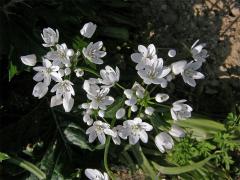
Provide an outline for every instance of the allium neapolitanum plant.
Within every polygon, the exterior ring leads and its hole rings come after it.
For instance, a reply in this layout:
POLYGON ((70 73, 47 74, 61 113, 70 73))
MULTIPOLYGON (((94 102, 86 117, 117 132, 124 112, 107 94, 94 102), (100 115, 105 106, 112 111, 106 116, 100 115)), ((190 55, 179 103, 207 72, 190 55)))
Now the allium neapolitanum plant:
MULTIPOLYGON (((153 94, 156 87, 167 88, 169 82, 174 80, 176 76, 182 76, 183 82, 192 87, 196 87, 196 80, 204 78, 204 75, 198 71, 206 60, 208 53, 204 43, 198 44, 198 40, 193 44, 190 50, 193 59, 187 60, 182 60, 166 65, 163 59, 158 56, 155 46, 151 44, 146 47, 142 45, 138 45, 138 51, 131 55, 131 59, 136 65, 135 70, 142 80, 142 82, 134 82, 131 88, 124 88, 121 84, 121 73, 118 67, 111 67, 107 65, 98 72, 91 68, 91 63, 98 65, 104 64, 104 57, 108 54, 103 49, 103 41, 91 42, 85 47, 75 52, 73 49, 69 49, 65 43, 59 44, 59 32, 50 28, 45 28, 41 35, 44 42, 42 45, 50 50, 41 58, 42 64, 37 63, 37 58, 35 54, 26 55, 21 57, 22 62, 26 65, 31 66, 36 73, 33 78, 36 83, 32 91, 33 96, 41 99, 49 92, 52 96, 50 102, 50 107, 63 106, 64 111, 70 113, 74 106, 78 108, 82 113, 82 121, 89 126, 86 130, 86 135, 90 144, 96 141, 105 146, 104 161, 105 169, 107 173, 91 168, 85 170, 85 175, 90 179, 109 179, 109 175, 113 180, 115 178, 109 168, 107 162, 110 142, 120 147, 123 142, 134 146, 135 155, 142 154, 141 143, 149 143, 149 141, 155 142, 155 147, 159 152, 164 153, 170 151, 178 140, 186 135, 184 129, 177 125, 179 121, 185 120, 191 117, 192 107, 187 104, 187 100, 183 99, 175 101, 169 109, 172 118, 171 125, 167 124, 164 131, 160 130, 151 119, 150 117, 155 115, 156 107, 169 107, 163 104, 170 99, 169 95, 161 92, 153 94), (109 117, 109 110, 114 104, 117 98, 110 94, 112 88, 116 87, 121 92, 124 99, 117 110, 113 110, 115 115, 109 117), (74 96, 86 96, 88 100, 79 104, 74 103, 74 96), (75 94, 74 84, 81 84, 85 94, 75 94), (93 76, 88 79, 83 78, 87 74, 93 76), (154 139, 149 138, 149 133, 155 137, 154 139)), ((91 38, 95 31, 97 26, 89 21, 80 31, 81 35, 87 38, 91 38)), ((176 53, 175 49, 170 49, 168 53, 169 58, 175 57, 176 53)), ((151 178, 158 177, 158 171, 154 172, 150 169, 149 171, 151 178)))

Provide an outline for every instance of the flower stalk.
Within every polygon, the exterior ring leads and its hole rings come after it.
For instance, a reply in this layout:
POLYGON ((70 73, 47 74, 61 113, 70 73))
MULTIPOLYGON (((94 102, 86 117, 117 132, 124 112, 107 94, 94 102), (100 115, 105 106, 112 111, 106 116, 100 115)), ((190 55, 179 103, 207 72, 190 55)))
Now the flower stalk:
MULTIPOLYGON (((115 180, 116 179, 113 174, 111 170, 109 169, 108 162, 108 155, 111 138, 111 136, 108 136, 105 144, 104 155, 104 166, 106 170, 108 175, 109 175, 112 180, 115 180)), ((111 123, 111 127, 113 127, 116 121, 116 117, 115 119, 114 117, 111 123)))

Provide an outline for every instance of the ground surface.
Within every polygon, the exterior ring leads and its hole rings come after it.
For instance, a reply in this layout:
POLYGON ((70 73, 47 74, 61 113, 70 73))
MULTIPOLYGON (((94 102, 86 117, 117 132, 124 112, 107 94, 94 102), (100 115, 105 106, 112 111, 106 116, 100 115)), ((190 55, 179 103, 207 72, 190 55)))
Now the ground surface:
POLYGON ((206 75, 206 79, 199 82, 197 88, 194 89, 186 87, 181 87, 182 85, 178 84, 173 88, 172 92, 182 92, 179 96, 186 95, 191 100, 196 111, 204 113, 211 116, 220 117, 234 109, 235 104, 240 102, 240 3, 235 0, 188 0, 180 1, 154 0, 147 2, 143 0, 141 2, 143 6, 138 17, 143 24, 143 30, 141 35, 137 37, 138 41, 140 39, 149 43, 153 43, 160 48, 158 52, 165 54, 164 49, 165 48, 177 47, 178 55, 174 61, 181 59, 181 56, 185 57, 181 50, 185 44, 190 47, 193 42, 198 39, 202 42, 206 42, 209 53, 209 58, 201 71, 206 75))

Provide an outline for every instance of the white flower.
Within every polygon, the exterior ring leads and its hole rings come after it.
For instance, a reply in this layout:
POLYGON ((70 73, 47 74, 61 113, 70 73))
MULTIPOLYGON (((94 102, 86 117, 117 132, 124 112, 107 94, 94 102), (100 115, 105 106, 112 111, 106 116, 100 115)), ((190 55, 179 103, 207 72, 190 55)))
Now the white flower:
POLYGON ((57 50, 55 51, 49 51, 46 56, 47 59, 53 60, 53 64, 58 66, 61 67, 64 65, 66 67, 70 67, 71 65, 70 58, 74 55, 74 51, 72 49, 68 49, 66 44, 64 43, 60 45, 58 43, 56 46, 57 50))
POLYGON ((197 86, 196 85, 196 83, 195 79, 203 79, 204 77, 204 75, 202 73, 195 71, 201 67, 201 63, 195 62, 189 62, 185 67, 183 72, 181 73, 184 81, 186 83, 193 87, 197 86))
POLYGON ((171 64, 172 73, 175 75, 177 75, 183 72, 185 67, 187 63, 187 61, 183 60, 179 61, 178 61, 171 64))
POLYGON ((36 59, 36 55, 34 54, 29 54, 31 55, 21 56, 20 58, 23 64, 30 66, 35 66, 37 62, 36 59))
POLYGON ((138 98, 142 99, 144 97, 145 89, 137 82, 135 82, 132 88, 132 89, 135 93, 135 94, 137 97, 138 98))
POLYGON ((168 56, 171 57, 175 57, 176 55, 176 50, 174 49, 170 49, 168 52, 168 56))
POLYGON ((88 94, 97 94, 98 91, 100 91, 100 87, 97 85, 99 82, 99 80, 95 78, 91 78, 89 79, 84 81, 83 88, 88 94))
POLYGON ((62 80, 52 87, 51 92, 56 92, 56 95, 51 98, 51 103, 50 107, 58 106, 59 105, 63 104, 63 105, 65 112, 70 112, 72 108, 74 103, 74 99, 71 97, 75 95, 75 93, 73 87, 72 88, 73 83, 71 81, 67 80, 62 80))
POLYGON ((82 103, 82 107, 87 110, 83 112, 83 120, 86 124, 87 122, 88 127, 89 126, 93 124, 93 118, 92 120, 91 116, 93 113, 92 109, 89 109, 89 105, 90 106, 88 103, 84 103, 83 105, 82 103), (83 107, 87 104, 88 107, 83 107))
POLYGON ((104 172, 103 175, 99 170, 95 169, 91 169, 87 168, 89 169, 85 169, 85 175, 89 178, 87 179, 94 180, 109 180, 109 178, 107 174, 107 173, 104 172))
POLYGON ((170 72, 171 69, 163 66, 163 59, 159 58, 161 59, 155 59, 151 61, 148 65, 146 65, 144 69, 138 71, 139 76, 143 79, 145 84, 160 84, 164 89, 167 85, 167 80, 163 78, 170 72))
POLYGON ((195 71, 200 68, 202 64, 198 62, 194 62, 192 61, 188 63, 185 61, 184 60, 176 62, 171 65, 172 69, 172 72, 176 75, 181 74, 185 83, 189 84, 190 86, 194 87, 196 86, 196 82, 195 79, 200 79, 204 78, 204 75, 202 73, 195 71))
POLYGON ((49 28, 44 28, 43 31, 42 35, 41 33, 42 39, 43 39, 45 43, 43 44, 41 44, 45 47, 49 47, 54 46, 57 42, 58 44, 59 37, 59 33, 57 29, 56 28, 56 33, 53 29, 49 28))
POLYGON ((89 22, 89 23, 84 24, 83 28, 80 30, 81 35, 87 38, 91 38, 94 33, 96 29, 97 25, 92 23, 93 22, 89 22))
POLYGON ((123 108, 122 108, 118 109, 118 111, 116 113, 116 119, 120 119, 124 117, 126 112, 127 111, 123 108))
POLYGON ((185 135, 185 133, 183 129, 176 125, 172 125, 171 130, 170 128, 169 134, 175 137, 184 137, 185 135))
POLYGON ((145 89, 137 82, 136 81, 131 89, 126 89, 125 88, 124 93, 127 98, 127 100, 125 100, 125 103, 126 105, 131 107, 131 111, 134 112, 135 112, 139 109, 138 108, 136 104, 138 99, 140 99, 144 98, 145 89))
POLYGON ((59 69, 59 67, 57 66, 52 65, 52 63, 47 59, 43 59, 43 66, 37 66, 33 68, 35 71, 39 71, 38 72, 33 78, 34 80, 38 82, 43 81, 47 86, 51 83, 51 79, 53 79, 55 81, 59 81, 61 79, 61 75, 57 72, 59 69))
POLYGON ((120 73, 119 69, 117 66, 115 72, 114 69, 112 67, 108 66, 106 66, 105 69, 100 70, 100 74, 102 79, 99 79, 99 81, 101 84, 105 84, 101 87, 105 88, 109 88, 113 86, 114 86, 115 83, 119 81, 120 73))
POLYGON ((146 107, 145 110, 145 114, 149 115, 150 117, 154 112, 154 108, 150 107, 146 107))
POLYGON ((97 137, 98 139, 99 140, 101 144, 105 144, 106 139, 105 134, 112 136, 114 136, 115 138, 116 134, 110 129, 110 125, 101 121, 97 120, 99 121, 95 121, 92 126, 87 129, 86 134, 89 134, 89 142, 92 143, 97 137))
POLYGON ((206 61, 206 59, 209 55, 208 56, 208 51, 205 49, 203 48, 207 45, 204 43, 202 43, 198 45, 196 44, 200 41, 198 40, 196 41, 195 41, 191 48, 191 51, 193 59, 201 64, 206 61))
POLYGON ((153 60, 151 59, 156 59, 157 57, 156 53, 156 49, 154 45, 152 44, 151 44, 146 48, 145 46, 141 45, 138 46, 138 51, 141 53, 133 53, 131 56, 132 61, 136 63, 137 63, 136 70, 139 70, 144 68, 148 63, 148 61, 153 60))
POLYGON ((148 141, 148 136, 146 132, 147 131, 151 131, 153 129, 152 125, 149 124, 145 122, 144 121, 143 123, 141 118, 134 118, 133 120, 129 120, 125 121, 124 122, 123 124, 126 129, 125 130, 125 135, 129 137, 129 143, 132 144, 136 144, 141 138, 142 142, 147 143, 148 141))
POLYGON ((103 45, 102 41, 99 41, 93 44, 93 42, 90 43, 87 47, 87 48, 84 47, 82 51, 85 58, 86 58, 91 62, 97 64, 103 64, 103 60, 101 58, 105 56, 106 54, 106 52, 102 51, 99 50, 101 49, 103 45))
POLYGON ((184 100, 179 100, 173 103, 173 107, 171 109, 171 115, 174 120, 183 120, 187 118, 190 118, 191 116, 191 112, 192 110, 191 106, 190 106, 186 104, 183 103, 187 101, 183 99, 184 100))
POLYGON ((112 136, 112 141, 113 139, 114 144, 119 145, 121 144, 121 140, 120 137, 124 139, 127 139, 127 136, 123 136, 122 132, 126 129, 121 125, 118 125, 112 129, 113 131, 116 135, 117 136, 112 136))
POLYGON ((78 68, 73 71, 75 72, 77 77, 82 77, 84 75, 84 71, 80 68, 78 68))
POLYGON ((161 103, 166 101, 170 98, 169 97, 167 94, 163 93, 160 93, 156 94, 155 98, 156 102, 161 103))
POLYGON ((105 110, 108 108, 106 107, 110 105, 114 102, 114 98, 110 96, 107 96, 108 92, 109 94, 109 90, 108 88, 104 88, 102 89, 98 89, 95 91, 90 92, 90 94, 88 91, 87 97, 90 101, 91 99, 90 108, 93 109, 98 109, 105 110))
POLYGON ((155 138, 155 143, 159 150, 163 153, 167 150, 168 150, 172 149, 174 145, 174 141, 173 141, 172 137, 165 132, 162 132, 158 134, 155 138))
POLYGON ((46 94, 48 90, 48 85, 46 85, 46 84, 42 82, 39 82, 34 86, 33 91, 32 93, 34 97, 38 97, 39 99, 46 95, 46 94))

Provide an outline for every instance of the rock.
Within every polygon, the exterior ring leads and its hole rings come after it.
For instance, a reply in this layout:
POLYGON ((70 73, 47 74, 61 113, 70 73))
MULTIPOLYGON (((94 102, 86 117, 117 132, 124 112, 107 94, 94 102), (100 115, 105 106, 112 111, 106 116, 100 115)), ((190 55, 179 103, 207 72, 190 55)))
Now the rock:
POLYGON ((231 13, 236 17, 240 15, 240 8, 238 7, 234 7, 231 9, 231 13))

